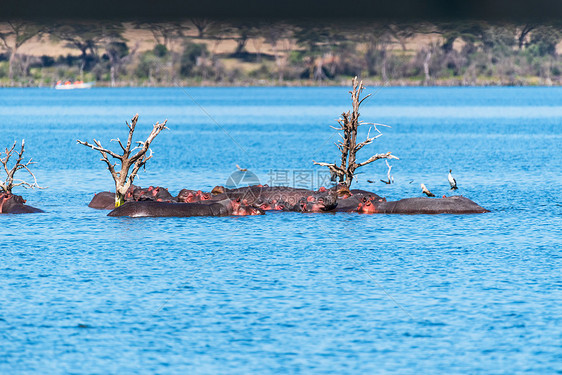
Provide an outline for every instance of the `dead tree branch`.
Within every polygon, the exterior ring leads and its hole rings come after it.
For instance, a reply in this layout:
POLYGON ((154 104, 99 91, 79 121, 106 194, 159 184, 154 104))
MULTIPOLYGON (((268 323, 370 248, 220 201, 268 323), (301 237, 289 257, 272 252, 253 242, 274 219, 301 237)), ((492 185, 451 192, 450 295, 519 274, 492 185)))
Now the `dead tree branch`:
POLYGON ((101 142, 95 139, 92 144, 77 139, 77 143, 84 145, 100 152, 102 156, 101 160, 106 164, 114 180, 116 190, 115 207, 118 207, 124 203, 124 196, 136 177, 141 167, 145 166, 146 162, 152 158, 153 154, 150 145, 157 135, 164 129, 169 129, 166 127, 167 119, 162 123, 157 122, 153 127, 151 132, 145 141, 139 141, 135 142, 136 146, 131 149, 133 142, 133 134, 135 130, 138 119, 138 113, 131 119, 131 123, 125 122, 129 130, 127 141, 125 147, 119 139, 114 139, 111 141, 117 141, 123 153, 124 154, 120 155, 102 146, 101 142), (118 161, 113 163, 109 156, 118 161), (120 162, 120 167, 116 166, 120 162))
POLYGON ((4 153, 0 152, 0 162, 6 175, 6 179, 2 182, 0 182, 0 191, 10 193, 14 187, 21 186, 28 188, 34 188, 43 189, 46 187, 40 187, 35 176, 28 167, 34 163, 31 158, 25 163, 22 162, 25 149, 25 140, 22 139, 20 151, 15 151, 17 141, 15 141, 11 147, 5 149, 4 153), (25 170, 34 179, 31 183, 24 180, 15 178, 15 173, 21 170, 25 170), (15 163, 11 168, 8 166, 10 159, 15 153, 16 159, 15 163), (5 157, 1 157, 3 153, 5 157))
POLYGON ((358 81, 356 76, 352 81, 352 89, 350 92, 352 100, 352 111, 344 112, 338 120, 339 127, 333 128, 342 132, 339 134, 341 138, 336 144, 341 154, 341 161, 339 166, 335 163, 326 163, 313 161, 314 164, 330 168, 331 173, 339 178, 339 182, 344 184, 349 188, 354 178, 356 169, 380 159, 399 159, 389 152, 372 156, 364 162, 357 163, 356 158, 357 152, 367 145, 371 143, 382 135, 377 126, 387 126, 382 124, 372 123, 366 123, 359 120, 359 107, 371 94, 365 96, 361 99, 361 94, 364 88, 363 83, 358 81), (371 125, 366 140, 357 143, 357 136, 358 128, 362 125, 371 125), (375 130, 377 134, 371 137, 371 129, 375 130))

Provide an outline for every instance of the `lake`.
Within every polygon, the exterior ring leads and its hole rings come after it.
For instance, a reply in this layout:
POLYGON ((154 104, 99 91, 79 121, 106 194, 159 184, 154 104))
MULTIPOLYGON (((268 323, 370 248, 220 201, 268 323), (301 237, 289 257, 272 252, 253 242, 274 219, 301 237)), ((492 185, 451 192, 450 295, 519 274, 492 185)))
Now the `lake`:
POLYGON ((312 160, 330 162, 337 160, 335 119, 351 106, 347 87, 312 88, 95 88, 90 90, 0 89, 1 148, 25 137, 27 155, 38 163, 32 167, 44 190, 14 189, 46 214, 0 216, 0 373, 99 374, 148 373, 248 374, 253 373, 562 373, 562 88, 366 88, 375 95, 363 104, 362 119, 392 126, 378 128, 385 134, 359 153, 359 160, 388 150, 401 159, 391 161, 394 184, 383 184, 388 168, 382 159, 360 170, 353 187, 371 190, 390 200, 421 196, 420 182, 438 196, 451 195, 446 174, 452 169, 461 193, 492 212, 479 215, 383 215, 268 213, 264 216, 127 219, 107 217, 105 212, 86 207, 95 192, 113 189, 113 182, 98 154, 75 141, 99 139, 106 146, 115 138, 127 139, 125 122, 138 112, 137 139, 146 138, 154 122, 168 119, 168 128, 153 143, 154 154, 136 184, 166 186, 174 196, 183 188, 208 190, 227 181, 238 165, 255 173, 262 183, 318 186, 325 182, 325 170, 312 164, 312 160))

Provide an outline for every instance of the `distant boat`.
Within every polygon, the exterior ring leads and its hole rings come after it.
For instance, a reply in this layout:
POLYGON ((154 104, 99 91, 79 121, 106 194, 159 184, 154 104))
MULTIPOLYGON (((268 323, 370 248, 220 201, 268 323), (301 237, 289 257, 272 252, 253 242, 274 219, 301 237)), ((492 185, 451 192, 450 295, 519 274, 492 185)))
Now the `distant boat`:
POLYGON ((78 81, 72 82, 68 81, 62 82, 63 81, 58 81, 55 86, 55 89, 61 90, 74 89, 88 89, 92 87, 95 83, 96 82, 86 82, 78 81))

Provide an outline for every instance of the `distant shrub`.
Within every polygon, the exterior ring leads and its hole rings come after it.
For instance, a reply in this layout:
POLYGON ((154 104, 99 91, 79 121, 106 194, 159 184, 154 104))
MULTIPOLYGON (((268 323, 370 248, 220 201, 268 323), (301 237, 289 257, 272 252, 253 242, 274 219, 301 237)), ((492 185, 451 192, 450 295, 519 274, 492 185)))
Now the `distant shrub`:
POLYGON ((46 55, 42 55, 40 59, 41 61, 41 66, 46 67, 50 67, 54 65, 55 64, 55 60, 53 57, 46 55))
POLYGON ((169 52, 167 47, 165 45, 161 44, 157 44, 153 49, 153 52, 155 56, 160 57, 165 57, 168 53, 169 52))
POLYGON ((157 70, 160 63, 160 59, 153 54, 151 50, 141 55, 139 63, 135 71, 135 76, 142 79, 152 79, 156 70, 157 70))
POLYGON ((180 75, 184 77, 188 77, 197 63, 198 58, 203 55, 207 55, 207 48, 205 44, 189 43, 186 44, 180 60, 180 75))

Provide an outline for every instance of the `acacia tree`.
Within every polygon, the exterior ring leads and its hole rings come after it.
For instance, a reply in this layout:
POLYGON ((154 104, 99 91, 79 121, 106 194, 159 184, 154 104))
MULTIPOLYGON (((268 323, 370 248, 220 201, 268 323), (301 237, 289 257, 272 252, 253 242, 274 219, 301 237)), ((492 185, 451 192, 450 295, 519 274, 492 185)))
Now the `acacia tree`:
POLYGON ((379 154, 375 154, 365 161, 357 164, 356 157, 357 152, 367 145, 371 143, 382 135, 376 126, 382 124, 368 123, 359 120, 359 108, 363 101, 372 95, 370 93, 361 99, 361 94, 364 88, 363 82, 354 77, 352 81, 352 91, 350 91, 352 100, 352 111, 344 112, 338 120, 340 128, 331 127, 344 133, 339 136, 343 139, 339 141, 336 144, 341 153, 341 164, 333 163, 317 162, 313 161, 314 164, 328 167, 332 174, 339 178, 339 183, 345 184, 349 188, 355 175, 355 171, 359 168, 380 159, 399 159, 390 152, 379 154), (371 125, 378 134, 372 137, 367 134, 367 139, 362 142, 357 143, 357 132, 360 125, 371 125))
POLYGON ((264 26, 265 32, 265 41, 270 44, 274 54, 276 68, 277 68, 278 81, 282 83, 288 62, 289 56, 294 47, 295 42, 292 37, 293 29, 290 24, 275 23, 273 24, 264 26))
POLYGON ((65 41, 67 47, 75 48, 79 50, 81 63, 79 73, 82 80, 83 78, 83 72, 90 67, 89 61, 97 62, 99 60, 98 51, 98 47, 104 40, 113 41, 117 41, 124 42, 122 35, 124 29, 123 25, 119 23, 77 23, 75 24, 64 24, 56 25, 51 28, 51 38, 56 41, 60 40, 65 41))
POLYGON ((194 25, 198 32, 197 38, 201 38, 205 37, 206 32, 210 29, 209 28, 213 27, 214 23, 213 21, 207 18, 199 18, 195 17, 197 18, 191 18, 190 20, 193 25, 194 25))
POLYGON ((7 31, 0 32, 0 40, 4 46, 9 56, 8 78, 11 82, 13 79, 13 67, 17 54, 18 49, 25 43, 37 35, 40 35, 43 31, 41 26, 27 22, 19 22, 6 22, 7 31))
POLYGON ((135 26, 138 29, 143 29, 151 32, 156 44, 165 46, 167 51, 171 51, 173 48, 174 41, 185 37, 185 33, 190 29, 189 25, 179 22, 137 22, 135 26))
POLYGON ((2 183, 0 180, 0 192, 10 193, 14 187, 21 186, 28 188, 35 188, 44 189, 38 185, 36 178, 29 168, 30 165, 35 164, 31 158, 26 162, 23 162, 23 156, 25 148, 25 140, 22 139, 20 151, 14 151, 18 141, 15 141, 11 147, 5 149, 4 153, 0 152, 0 162, 6 174, 6 178, 2 183), (19 179, 15 179, 15 174, 21 170, 26 170, 33 179, 32 183, 19 179), (16 155, 16 161, 12 167, 9 166, 10 160, 13 155, 16 155))
POLYGON ((132 148, 133 142, 133 135, 138 119, 138 113, 131 119, 131 123, 125 122, 129 130, 126 145, 123 145, 120 139, 116 139, 122 151, 122 155, 103 147, 100 141, 94 139, 94 145, 77 139, 77 143, 84 145, 100 152, 102 156, 102 161, 106 163, 115 183, 115 208, 121 206, 124 202, 124 197, 127 191, 132 184, 139 171, 153 155, 150 145, 153 140, 162 130, 167 129, 166 125, 167 119, 162 123, 157 122, 153 127, 151 132, 145 141, 139 141, 135 142, 136 146, 132 148), (119 162, 114 163, 108 158, 110 156, 119 162), (116 170, 117 163, 120 163, 120 171, 116 170), (149 155, 146 154, 150 151, 149 155))

